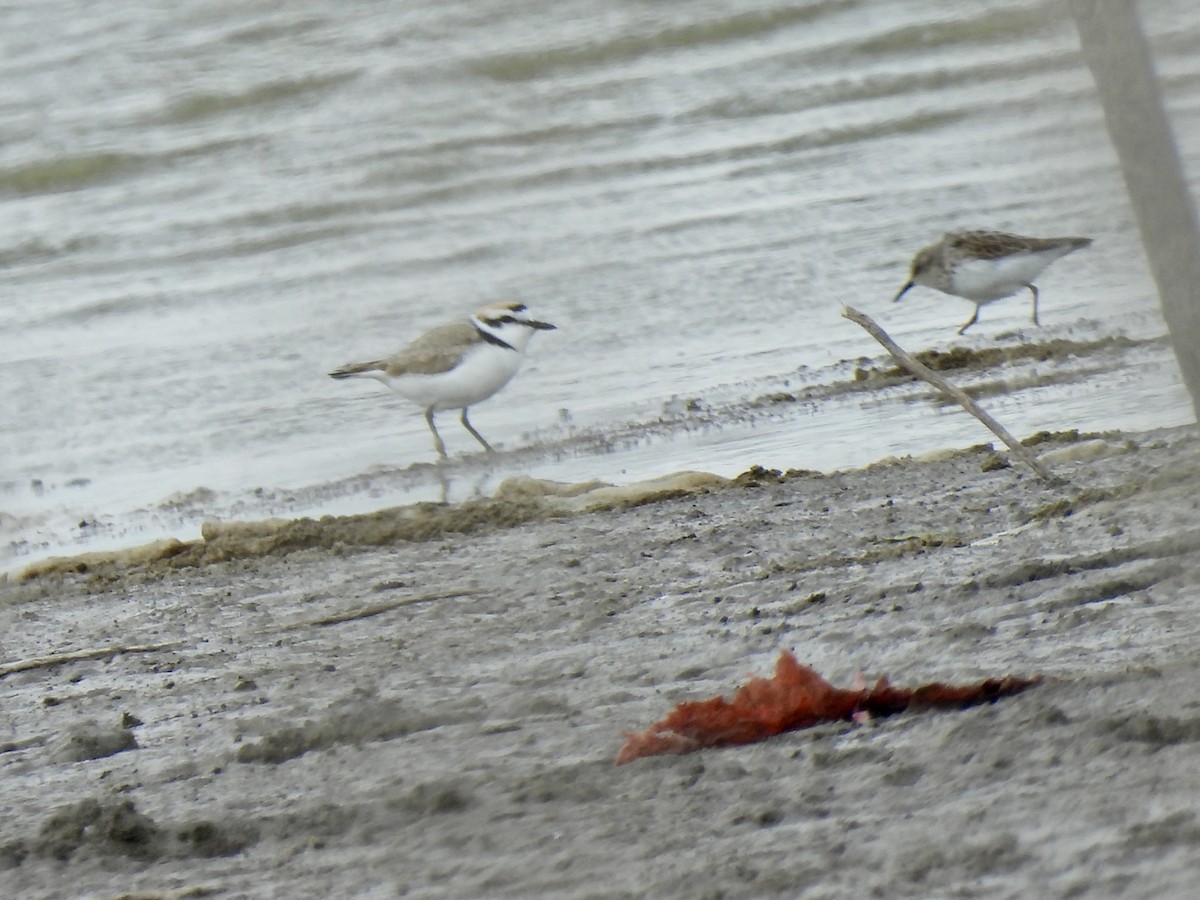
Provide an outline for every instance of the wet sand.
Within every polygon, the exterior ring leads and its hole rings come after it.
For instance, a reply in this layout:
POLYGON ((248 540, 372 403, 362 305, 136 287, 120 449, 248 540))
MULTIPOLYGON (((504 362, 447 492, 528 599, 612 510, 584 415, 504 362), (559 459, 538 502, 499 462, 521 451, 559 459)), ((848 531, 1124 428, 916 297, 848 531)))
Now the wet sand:
POLYGON ((1052 488, 987 446, 833 474, 752 470, 734 481, 693 476, 636 490, 569 490, 518 480, 493 499, 358 517, 209 530, 204 541, 160 547, 137 558, 80 561, 0 586, 2 820, 0 876, 9 896, 426 897, 1190 897, 1200 845, 1197 598, 1200 594, 1200 441, 1190 428, 1145 433, 1041 436, 1030 443, 1066 485, 1052 488), (988 707, 819 726, 750 746, 612 765, 624 731, 647 728, 679 701, 732 693, 750 674, 768 675, 784 647, 839 686, 887 673, 899 685, 1042 673, 1048 683, 988 707), (36 658, 75 652, 84 659, 40 665, 36 658))

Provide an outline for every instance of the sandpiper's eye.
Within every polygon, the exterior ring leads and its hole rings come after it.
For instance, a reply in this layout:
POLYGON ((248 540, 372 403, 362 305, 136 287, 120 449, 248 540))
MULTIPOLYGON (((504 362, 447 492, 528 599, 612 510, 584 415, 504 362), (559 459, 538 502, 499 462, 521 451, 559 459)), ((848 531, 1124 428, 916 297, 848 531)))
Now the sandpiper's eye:
POLYGON ((510 315, 505 315, 500 318, 498 322, 505 324, 512 324, 517 322, 516 318, 510 315))

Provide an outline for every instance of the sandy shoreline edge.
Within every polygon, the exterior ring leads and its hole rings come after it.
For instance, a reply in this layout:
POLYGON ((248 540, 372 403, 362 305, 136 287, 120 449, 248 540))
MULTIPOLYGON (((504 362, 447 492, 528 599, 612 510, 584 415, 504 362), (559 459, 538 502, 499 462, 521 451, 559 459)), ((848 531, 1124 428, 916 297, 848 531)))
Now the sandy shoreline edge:
POLYGON ((1132 884, 1155 896, 1186 896, 1197 833, 1199 715, 1194 703, 1200 558, 1200 441, 1194 427, 1125 434, 1038 436, 1035 450, 1069 485, 1050 489, 985 446, 828 474, 751 469, 737 479, 664 480, 637 494, 602 493, 523 482, 434 528, 410 507, 389 521, 421 520, 421 539, 394 540, 370 517, 311 526, 257 524, 236 539, 216 527, 195 559, 88 560, 0 586, 3 663, 110 647, 113 651, 4 674, 2 771, 12 811, 0 827, 0 868, 21 897, 205 890, 215 895, 604 896, 1109 896, 1132 884), (968 712, 907 715, 877 723, 821 726, 751 746, 612 766, 622 731, 646 727, 679 700, 731 693, 750 673, 765 674, 783 647, 841 685, 860 671, 905 683, 1038 673, 1053 680, 1021 696, 968 712))

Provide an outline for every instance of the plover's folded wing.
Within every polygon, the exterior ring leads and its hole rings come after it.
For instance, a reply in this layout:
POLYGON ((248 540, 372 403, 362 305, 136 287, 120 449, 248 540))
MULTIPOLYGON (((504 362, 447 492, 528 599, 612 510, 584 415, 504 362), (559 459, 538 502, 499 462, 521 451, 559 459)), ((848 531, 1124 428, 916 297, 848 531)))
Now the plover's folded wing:
POLYGON ((434 375, 447 372, 457 367, 468 350, 483 341, 476 328, 468 321, 456 321, 436 327, 383 362, 387 376, 396 377, 404 375, 434 375))

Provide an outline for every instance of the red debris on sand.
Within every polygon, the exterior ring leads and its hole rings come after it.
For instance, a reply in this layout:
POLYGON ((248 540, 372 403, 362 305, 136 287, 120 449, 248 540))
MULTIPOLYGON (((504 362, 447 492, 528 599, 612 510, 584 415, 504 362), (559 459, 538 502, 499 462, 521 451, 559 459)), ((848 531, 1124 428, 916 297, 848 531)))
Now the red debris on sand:
POLYGON ((646 731, 624 734, 625 742, 616 759, 618 766, 649 755, 680 754, 708 747, 753 743, 786 731, 809 727, 820 722, 849 720, 862 713, 882 717, 912 709, 935 707, 965 708, 1013 695, 1041 682, 1041 677, 989 679, 974 685, 927 684, 912 690, 893 688, 884 676, 871 688, 848 690, 835 688, 812 669, 800 664, 790 651, 782 651, 772 679, 753 677, 738 690, 731 701, 719 696, 705 701, 684 701, 672 713, 646 731))

